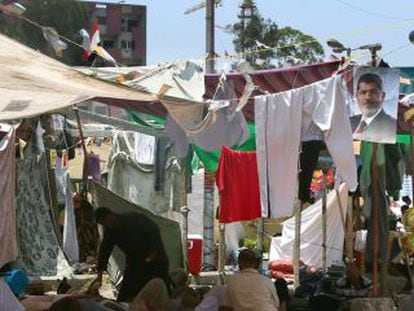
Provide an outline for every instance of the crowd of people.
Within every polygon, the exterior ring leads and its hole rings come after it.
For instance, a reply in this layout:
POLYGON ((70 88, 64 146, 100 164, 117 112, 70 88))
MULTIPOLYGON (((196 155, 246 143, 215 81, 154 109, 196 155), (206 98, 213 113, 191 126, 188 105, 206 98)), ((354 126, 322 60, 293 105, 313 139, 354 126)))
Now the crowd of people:
MULTIPOLYGON (((161 238, 160 229, 152 220, 143 214, 133 213, 118 214, 105 207, 101 207, 95 210, 96 222, 103 226, 103 235, 98 254, 97 276, 93 283, 98 295, 83 294, 79 295, 69 294, 56 296, 54 299, 42 300, 37 299, 37 303, 48 306, 52 311, 128 310, 150 311, 154 310, 177 311, 199 311, 258 310, 263 311, 272 310, 287 311, 291 297, 306 297, 308 310, 345 310, 351 299, 371 296, 372 286, 371 280, 362 274, 359 265, 353 262, 347 265, 344 275, 333 281, 315 267, 303 266, 300 271, 300 286, 289 294, 287 282, 282 277, 274 280, 263 272, 261 256, 253 250, 248 248, 241 249, 237 259, 238 271, 225 277, 224 284, 219 284, 212 287, 199 287, 191 285, 188 274, 183 268, 170 271, 168 258, 161 238), (124 277, 115 301, 99 297, 98 290, 102 283, 102 276, 107 267, 108 260, 115 246, 125 253, 125 264, 124 277)), ((23 304, 27 304, 30 300, 22 300, 23 304)))

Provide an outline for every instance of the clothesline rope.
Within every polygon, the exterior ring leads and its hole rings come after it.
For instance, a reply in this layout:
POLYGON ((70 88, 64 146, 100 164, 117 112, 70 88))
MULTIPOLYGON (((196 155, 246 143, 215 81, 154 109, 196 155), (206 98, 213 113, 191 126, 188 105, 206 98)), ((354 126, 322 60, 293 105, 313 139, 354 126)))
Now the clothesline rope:
MULTIPOLYGON (((390 29, 397 28, 408 25, 414 25, 414 18, 409 20, 405 20, 394 23, 382 25, 380 27, 376 26, 369 26, 361 28, 354 29, 349 32, 340 33, 328 36, 319 40, 315 39, 305 41, 294 44, 283 45, 259 49, 253 51, 249 51, 240 53, 230 54, 219 56, 211 57, 205 56, 204 61, 210 60, 229 59, 233 58, 240 59, 245 58, 242 56, 259 54, 265 52, 273 50, 299 47, 305 45, 321 41, 324 42, 331 38, 336 37, 342 37, 347 34, 351 34, 355 32, 358 34, 362 34, 366 33, 375 32, 382 29, 390 29)), ((370 53, 364 53, 364 56, 368 55, 370 53)))
MULTIPOLYGON (((339 73, 339 75, 343 75, 348 72, 354 70, 355 66, 356 65, 352 65, 345 68, 339 73)), ((296 76, 295 77, 294 82, 291 89, 297 88, 295 84, 299 76, 301 70, 297 70, 296 76)), ((222 82, 221 84, 219 79, 219 82, 214 93, 214 97, 212 98, 213 100, 216 98, 214 98, 218 92, 218 89, 222 87, 222 82)), ((255 96, 250 96, 246 98, 249 100, 253 100, 259 96, 261 95, 253 95, 255 96)), ((226 99, 224 100, 233 101, 237 101, 241 98, 236 97, 232 97, 234 98, 226 99)), ((341 89, 344 90, 344 89, 343 85, 340 85, 341 89)), ((273 94, 280 93, 278 92, 274 92, 276 93, 271 93, 273 94)))
MULTIPOLYGON (((216 56, 208 59, 208 60, 229 59, 234 58, 238 59, 242 59, 246 55, 253 55, 258 54, 272 50, 290 48, 294 47, 298 47, 309 44, 321 41, 325 41, 333 37, 341 37, 347 34, 351 34, 355 32, 359 34, 376 31, 380 29, 391 29, 414 24, 414 19, 408 19, 410 20, 405 20, 394 23, 379 26, 369 26, 367 27, 354 29, 349 32, 340 33, 328 36, 319 40, 315 39, 297 43, 266 48, 241 53, 237 53, 228 55, 216 56)), ((18 15, 12 15, 22 20, 27 22, 41 30, 47 28, 38 23, 22 15, 18 15)), ((85 49, 82 45, 62 35, 58 34, 60 38, 80 48, 85 49)), ((207 56, 205 56, 200 59, 205 62, 207 61, 207 56)), ((5 8, 3 8, 4 11, 11 12, 5 8)), ((393 53, 391 52, 385 55, 393 53)))
MULTIPOLYGON (((13 16, 26 22, 38 28, 42 31, 46 28, 48 28, 48 26, 44 26, 22 15, 13 14, 13 16)), ((59 38, 64 40, 71 44, 72 44, 82 49, 83 50, 85 50, 85 48, 80 44, 75 41, 64 36, 58 33, 57 34, 59 38)), ((2 8, 0 11, 2 10, 6 12, 13 13, 6 8, 2 8)), ((120 66, 124 67, 126 66, 122 64, 117 62, 116 60, 116 64, 120 66)))

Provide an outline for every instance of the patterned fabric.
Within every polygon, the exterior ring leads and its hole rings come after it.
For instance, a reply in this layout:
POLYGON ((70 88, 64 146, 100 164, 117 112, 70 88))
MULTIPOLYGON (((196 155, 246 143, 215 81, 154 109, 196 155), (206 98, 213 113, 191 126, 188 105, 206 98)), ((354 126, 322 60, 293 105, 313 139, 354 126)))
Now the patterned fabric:
POLYGON ((18 247, 21 264, 27 274, 32 276, 49 275, 56 275, 58 271, 58 261, 59 247, 54 226, 50 214, 50 208, 45 196, 45 190, 41 182, 42 168, 40 164, 42 159, 38 162, 37 159, 35 145, 30 143, 25 151, 24 160, 20 159, 17 162, 17 205, 16 209, 18 240, 18 247))

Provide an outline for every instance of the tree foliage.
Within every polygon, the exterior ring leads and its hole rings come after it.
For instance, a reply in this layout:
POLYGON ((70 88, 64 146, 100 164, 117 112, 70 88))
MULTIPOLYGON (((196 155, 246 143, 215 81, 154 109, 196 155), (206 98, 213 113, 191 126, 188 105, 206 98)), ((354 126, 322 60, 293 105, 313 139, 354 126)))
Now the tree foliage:
MULTIPOLYGON (((73 0, 30 0, 25 4, 26 10, 23 16, 42 26, 51 27, 56 29, 59 34, 76 42, 81 43, 81 38, 78 31, 83 28, 88 29, 88 18, 84 8, 83 4, 73 0)), ((51 46, 44 38, 41 29, 26 21, 5 15, 0 15, 0 32, 17 40, 22 43, 53 57, 57 58, 51 46)), ((68 43, 68 48, 64 51, 63 56, 60 60, 70 65, 80 65, 83 49, 73 44, 68 43)))
POLYGON ((308 64, 321 61, 324 55, 324 52, 322 47, 315 38, 291 27, 287 27, 279 28, 277 24, 269 19, 266 19, 261 16, 257 9, 254 9, 253 14, 248 23, 242 20, 232 25, 234 37, 233 43, 234 43, 236 52, 243 53, 252 66, 258 68, 265 68, 274 67, 274 60, 281 64, 285 63, 289 60, 299 60, 304 63, 308 64), (273 49, 262 48, 262 46, 258 46, 257 41, 273 49), (263 64, 258 65, 257 59, 263 59, 263 64))

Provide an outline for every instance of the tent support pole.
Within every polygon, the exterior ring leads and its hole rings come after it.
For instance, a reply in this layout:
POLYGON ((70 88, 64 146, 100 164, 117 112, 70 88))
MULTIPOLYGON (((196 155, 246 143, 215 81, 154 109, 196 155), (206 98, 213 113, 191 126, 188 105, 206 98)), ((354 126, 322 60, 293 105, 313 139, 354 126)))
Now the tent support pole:
POLYGON ((79 111, 77 107, 74 108, 74 109, 76 116, 77 124, 81 141, 81 144, 84 156, 83 168, 82 173, 83 171, 82 184, 82 191, 84 198, 86 198, 87 190, 87 177, 86 173, 87 169, 87 151, 83 134, 82 126, 80 118, 79 111))
MULTIPOLYGON (((225 268, 226 247, 225 234, 225 224, 223 223, 221 224, 219 224, 220 235, 219 242, 219 273, 221 277, 220 279, 221 281, 224 280, 225 271, 224 267, 225 268)), ((224 284, 224 282, 221 283, 224 284)))
POLYGON ((297 202, 295 205, 295 236, 293 252, 293 256, 294 280, 294 286, 295 288, 299 286, 299 270, 300 254, 300 250, 301 228, 301 214, 303 202, 297 202))
POLYGON ((354 200, 352 196, 348 196, 348 200, 346 218, 346 248, 346 256, 348 260, 348 262, 352 262, 353 260, 353 213, 354 205, 353 207, 354 200))
POLYGON ((372 264, 373 286, 373 293, 374 297, 379 297, 378 278, 378 265, 379 245, 378 234, 379 230, 378 225, 378 199, 379 195, 378 182, 378 171, 377 154, 378 144, 373 142, 373 148, 371 169, 371 173, 372 179, 371 183, 372 195, 372 208, 371 215, 372 229, 373 243, 372 264))
POLYGON ((216 269, 215 250, 216 249, 214 239, 214 184, 215 180, 214 173, 210 172, 205 169, 204 176, 204 198, 203 221, 203 269, 207 271, 211 271, 216 269))
POLYGON ((323 184, 322 205, 322 269, 323 273, 326 273, 327 269, 327 260, 326 262, 327 254, 327 247, 326 243, 327 239, 327 177, 326 179, 327 169, 325 168, 322 169, 323 177, 323 184))
POLYGON ((263 256, 264 242, 264 231, 265 219, 263 218, 261 218, 257 221, 259 221, 258 228, 258 241, 257 243, 259 253, 260 251, 261 256, 263 256))

